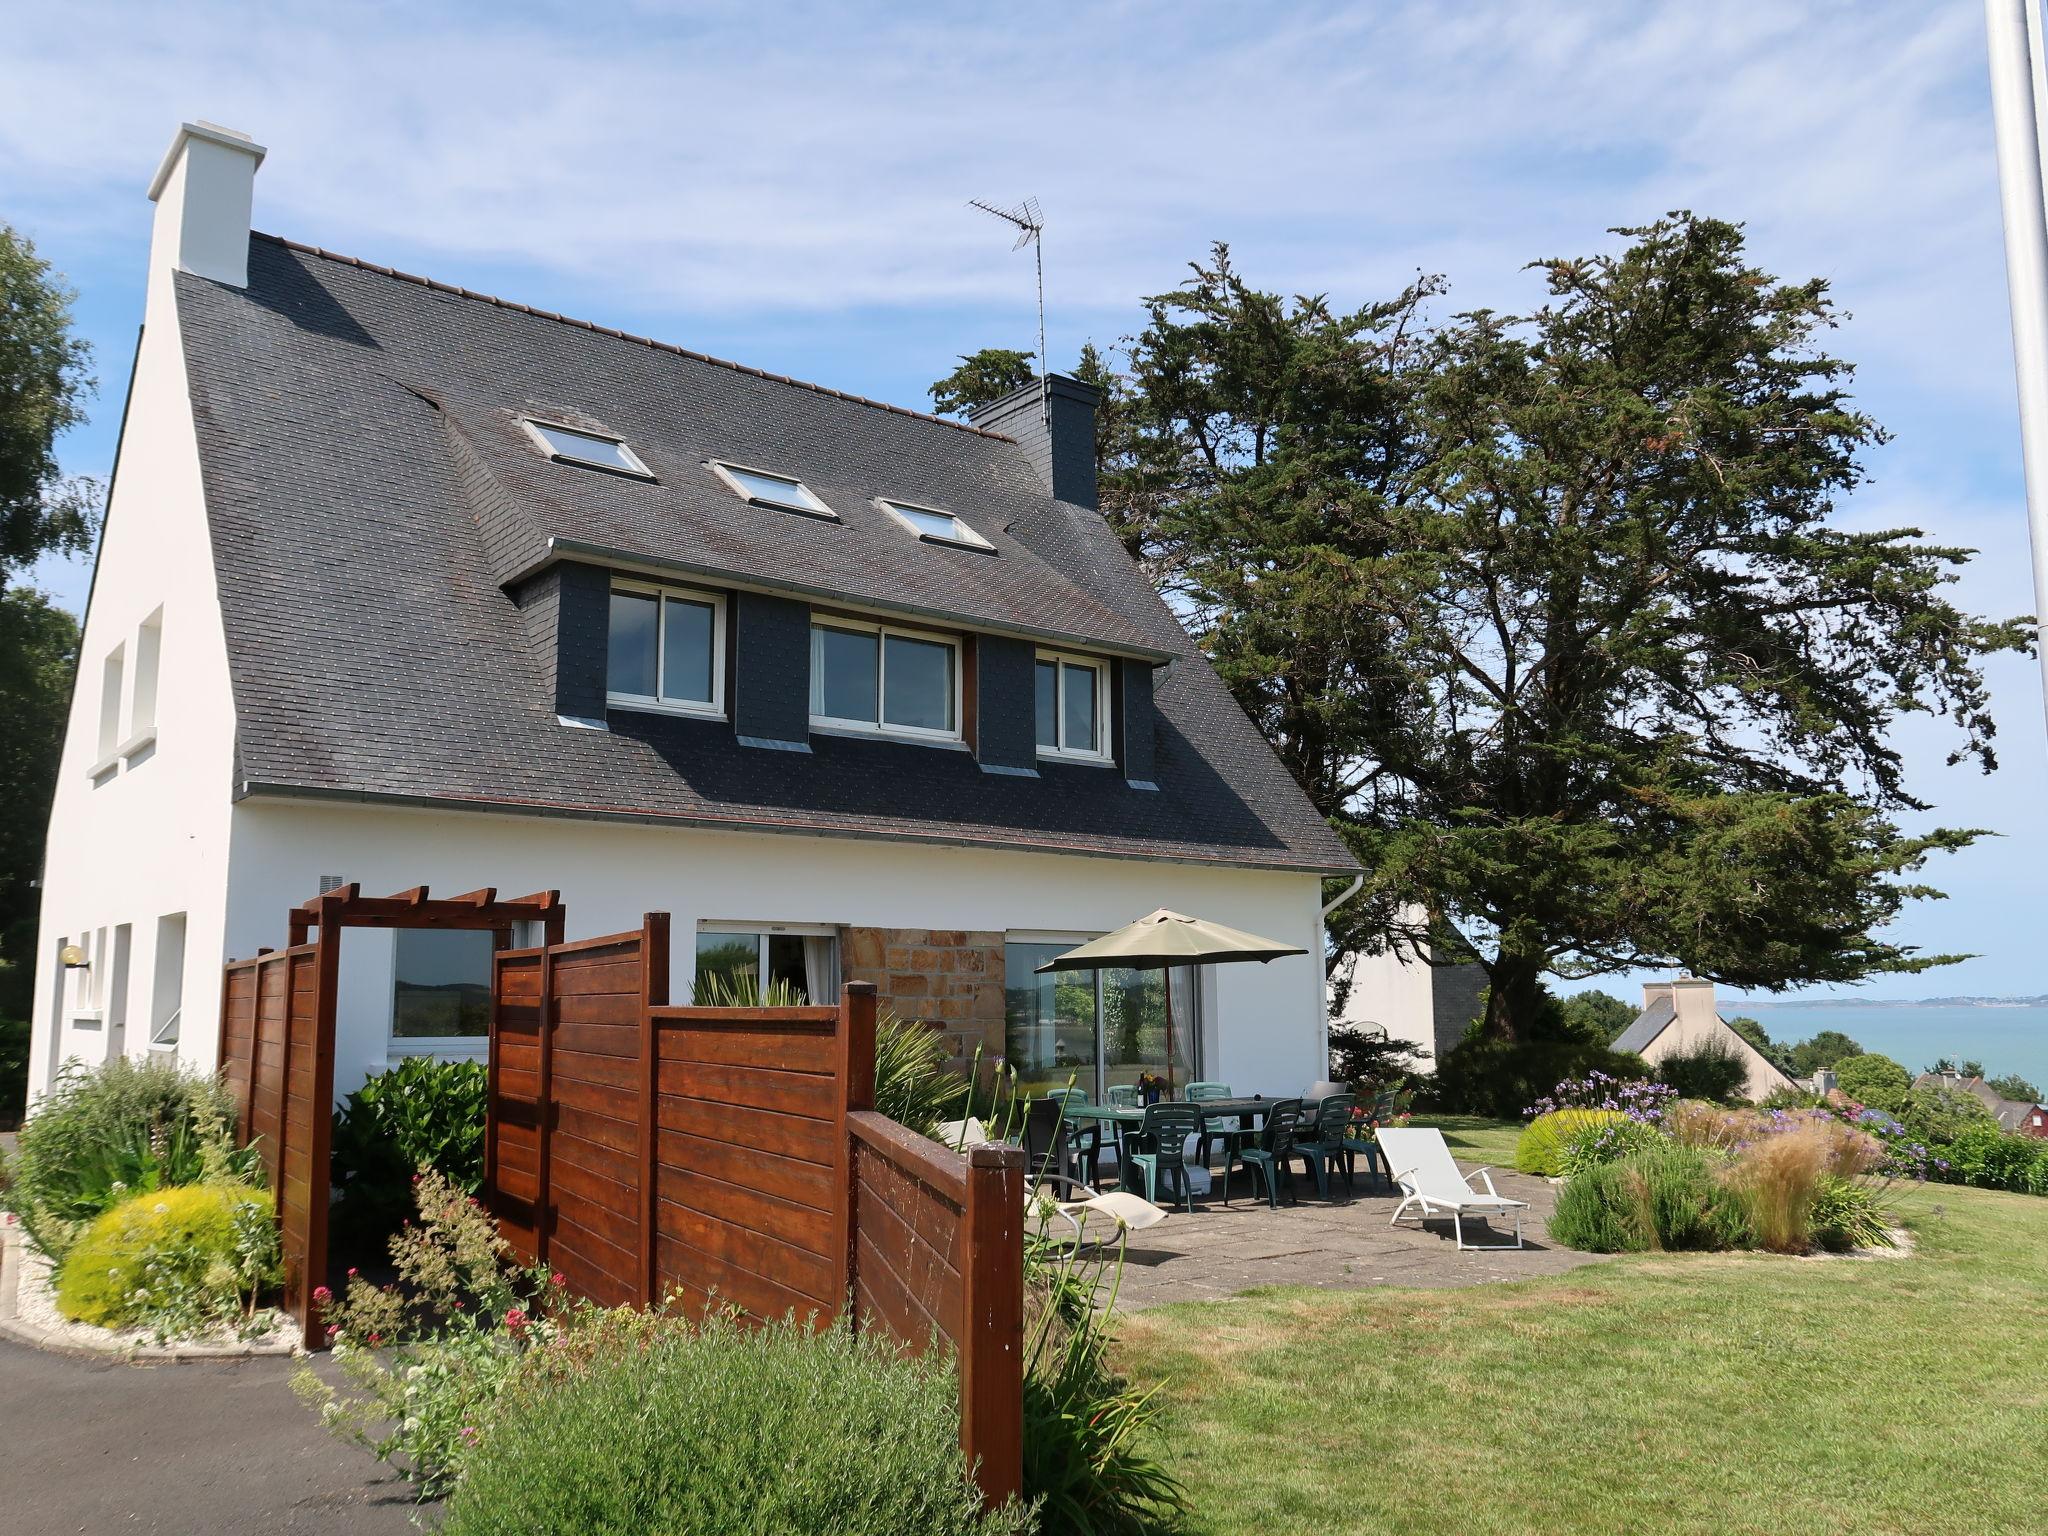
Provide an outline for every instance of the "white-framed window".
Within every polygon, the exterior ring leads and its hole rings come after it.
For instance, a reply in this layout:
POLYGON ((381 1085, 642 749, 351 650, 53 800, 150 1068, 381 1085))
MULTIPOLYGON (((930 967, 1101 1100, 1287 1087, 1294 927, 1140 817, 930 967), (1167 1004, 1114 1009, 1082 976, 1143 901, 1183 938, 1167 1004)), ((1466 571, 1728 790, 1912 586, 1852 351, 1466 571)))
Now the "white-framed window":
POLYGON ((488 930, 394 929, 393 1005, 390 1032, 392 1050, 398 1054, 470 1054, 489 1033, 494 935, 488 930))
POLYGON ((655 476, 623 440, 536 418, 523 418, 523 424, 529 435, 546 455, 556 461, 652 481, 655 476))
POLYGON ((837 617, 812 619, 811 713, 812 725, 925 740, 958 742, 961 738, 961 674, 959 642, 957 638, 880 623, 837 617))
POLYGON ((708 467, 742 500, 756 505, 839 521, 837 514, 802 482, 794 477, 725 461, 709 460, 708 467))
POLYGON ((692 997, 704 1003, 715 996, 760 999, 764 979, 771 990, 779 983, 801 1004, 831 1005, 840 991, 836 926, 818 924, 703 921, 698 928, 692 997))
POLYGON ((725 599, 719 594, 615 578, 609 598, 607 692, 610 705, 722 718, 725 663, 725 599))
POLYGON ((951 545, 991 553, 995 552, 993 545, 953 513, 912 503, 877 497, 874 504, 924 541, 951 545))
POLYGON ((1041 650, 1037 656, 1035 671, 1036 742, 1039 755, 1104 762, 1110 761, 1109 702, 1109 664, 1102 659, 1041 650))
POLYGON ((153 969, 149 1045, 152 1050, 176 1050, 180 1036, 187 925, 186 913, 162 915, 157 921, 153 969))

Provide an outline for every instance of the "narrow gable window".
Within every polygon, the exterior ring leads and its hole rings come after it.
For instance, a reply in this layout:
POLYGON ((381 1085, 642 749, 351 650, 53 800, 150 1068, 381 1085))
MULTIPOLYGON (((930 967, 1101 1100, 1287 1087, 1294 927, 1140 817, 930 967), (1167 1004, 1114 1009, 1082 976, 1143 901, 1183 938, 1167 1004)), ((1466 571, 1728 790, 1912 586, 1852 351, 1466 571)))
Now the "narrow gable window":
POLYGON ((877 497, 876 505, 913 532, 923 541, 947 544, 992 553, 995 547, 952 512, 877 497))
POLYGON ((1036 738, 1039 755, 1105 761, 1110 757, 1107 729, 1107 664, 1095 659, 1041 652, 1037 659, 1035 680, 1036 738))
POLYGON ((722 715, 724 600, 713 594, 627 582, 614 582, 610 599, 607 687, 608 701, 612 706, 704 715, 722 715))
POLYGON ((812 628, 812 714, 814 724, 835 728, 930 739, 958 741, 960 673, 957 642, 942 636, 853 620, 816 621, 812 628))
POLYGON ((736 495, 753 504, 838 521, 837 515, 799 479, 719 461, 709 461, 709 466, 736 495))
POLYGON ((527 417, 524 423, 530 435, 553 460, 639 478, 654 479, 653 475, 624 441, 527 417))

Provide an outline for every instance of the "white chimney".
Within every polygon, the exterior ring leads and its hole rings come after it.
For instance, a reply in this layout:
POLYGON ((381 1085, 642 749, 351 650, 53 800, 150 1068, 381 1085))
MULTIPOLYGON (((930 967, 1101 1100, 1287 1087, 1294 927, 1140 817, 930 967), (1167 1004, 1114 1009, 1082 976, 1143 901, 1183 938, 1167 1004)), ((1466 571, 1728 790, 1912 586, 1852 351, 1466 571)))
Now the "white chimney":
POLYGON ((1691 1045, 1707 1035, 1718 1033, 1715 1027, 1717 1020, 1714 983, 1710 980, 1682 974, 1669 983, 1678 1029, 1678 1040, 1691 1045))
POLYGON ((237 287, 246 287, 254 176, 267 151, 246 134, 203 122, 185 123, 178 130, 150 186, 149 198, 156 203, 152 239, 152 274, 176 269, 237 287))

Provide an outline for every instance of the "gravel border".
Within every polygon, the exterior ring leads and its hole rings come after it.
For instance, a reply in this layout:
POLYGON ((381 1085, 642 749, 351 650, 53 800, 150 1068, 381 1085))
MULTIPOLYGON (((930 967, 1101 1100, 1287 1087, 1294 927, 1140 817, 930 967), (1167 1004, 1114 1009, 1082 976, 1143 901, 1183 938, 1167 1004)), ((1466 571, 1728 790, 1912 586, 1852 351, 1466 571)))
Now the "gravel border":
POLYGON ((275 1311, 272 1330, 252 1340, 220 1335, 160 1345, 149 1331, 138 1329, 111 1330, 70 1321, 57 1312, 50 1282, 51 1262, 29 1244, 11 1212, 0 1218, 0 1336, 40 1350, 81 1357, 118 1359, 140 1364, 216 1361, 293 1355, 301 1345, 298 1323, 275 1311))

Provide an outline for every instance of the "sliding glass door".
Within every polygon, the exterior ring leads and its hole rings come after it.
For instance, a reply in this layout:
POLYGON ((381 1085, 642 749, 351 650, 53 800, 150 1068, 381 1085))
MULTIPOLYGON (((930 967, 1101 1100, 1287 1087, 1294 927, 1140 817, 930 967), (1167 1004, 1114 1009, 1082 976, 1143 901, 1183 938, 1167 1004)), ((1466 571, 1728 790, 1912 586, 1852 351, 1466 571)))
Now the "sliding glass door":
POLYGON ((1110 1087, 1135 1084, 1146 1073, 1163 1080, 1169 1097, 1198 1077, 1197 989, 1192 968, 1171 971, 1124 969, 1038 974, 1035 967, 1073 947, 1071 942, 1010 942, 1006 947, 1007 1061, 1017 1070, 1019 1086, 1033 1093, 1065 1086, 1069 1079, 1100 1103, 1110 1087), (1169 974, 1174 980, 1174 1029, 1168 1037, 1166 990, 1169 974))

